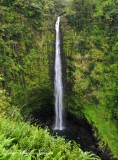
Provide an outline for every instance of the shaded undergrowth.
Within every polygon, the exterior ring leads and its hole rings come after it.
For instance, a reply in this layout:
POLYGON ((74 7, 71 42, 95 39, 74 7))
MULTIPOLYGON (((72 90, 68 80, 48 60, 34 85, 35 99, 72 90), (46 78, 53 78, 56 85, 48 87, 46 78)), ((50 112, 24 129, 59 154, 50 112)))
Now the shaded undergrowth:
POLYGON ((43 160, 41 159, 48 160, 67 160, 65 159, 72 160, 96 160, 101 159, 92 153, 88 152, 83 152, 78 145, 74 142, 72 146, 71 141, 67 142, 64 138, 56 136, 54 137, 50 135, 47 128, 43 129, 39 127, 30 124, 30 122, 24 122, 20 114, 18 109, 10 104, 10 98, 6 96, 4 91, 0 90, 1 101, 0 106, 0 155, 0 159, 3 160, 14 160, 18 159, 27 160, 43 160))

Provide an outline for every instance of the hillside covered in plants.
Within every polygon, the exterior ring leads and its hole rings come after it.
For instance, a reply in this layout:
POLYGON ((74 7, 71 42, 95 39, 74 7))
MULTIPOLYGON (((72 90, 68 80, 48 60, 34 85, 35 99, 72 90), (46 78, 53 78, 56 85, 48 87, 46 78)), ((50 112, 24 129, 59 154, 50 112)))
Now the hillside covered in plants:
POLYGON ((62 73, 64 90, 64 105, 66 114, 65 119, 68 115, 77 121, 86 121, 92 128, 93 136, 97 141, 99 149, 107 156, 107 160, 118 159, 118 0, 64 0, 25 0, 1 0, 0 5, 0 89, 0 160, 9 160, 24 159, 28 160, 33 159, 68 160, 90 160, 101 159, 91 152, 82 151, 81 146, 71 141, 67 142, 64 138, 50 135, 49 130, 45 127, 43 129, 35 123, 40 116, 41 112, 46 112, 49 116, 42 118, 55 119, 50 116, 53 116, 54 108, 54 83, 55 45, 55 22, 58 16, 60 16, 61 44, 62 73))
POLYGON ((77 144, 73 142, 73 144, 70 142, 66 142, 65 139, 57 136, 54 137, 50 135, 48 130, 46 127, 45 130, 30 124, 30 123, 23 122, 22 116, 20 115, 19 110, 18 108, 10 104, 11 102, 10 97, 6 96, 5 95, 5 91, 1 90, 0 91, 1 100, 0 107, 0 143, 0 159, 3 160, 14 160, 18 159, 25 160, 43 160, 41 159, 48 160, 53 159, 57 160, 58 159, 62 160, 66 159, 75 160, 73 159, 82 160, 99 160, 101 159, 92 153, 87 152, 83 152, 77 144))

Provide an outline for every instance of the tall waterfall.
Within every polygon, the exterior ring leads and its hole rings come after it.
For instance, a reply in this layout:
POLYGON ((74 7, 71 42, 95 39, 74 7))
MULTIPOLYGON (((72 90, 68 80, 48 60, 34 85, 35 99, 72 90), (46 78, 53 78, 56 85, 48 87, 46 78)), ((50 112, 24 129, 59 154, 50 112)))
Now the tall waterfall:
POLYGON ((62 69, 60 51, 60 17, 58 17, 55 25, 56 35, 55 53, 55 79, 54 83, 55 91, 55 124, 54 129, 57 130, 62 130, 63 128, 63 91, 62 76, 62 69))

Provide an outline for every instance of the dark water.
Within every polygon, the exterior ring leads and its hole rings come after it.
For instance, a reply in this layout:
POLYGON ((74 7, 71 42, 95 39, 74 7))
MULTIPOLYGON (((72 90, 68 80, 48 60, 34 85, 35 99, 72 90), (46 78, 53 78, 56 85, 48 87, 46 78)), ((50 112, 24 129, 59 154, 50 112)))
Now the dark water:
POLYGON ((51 129, 51 134, 55 136, 56 135, 63 137, 68 141, 74 141, 79 144, 83 151, 93 151, 93 149, 95 153, 96 152, 95 149, 96 151, 98 147, 97 142, 93 135, 91 127, 87 124, 85 123, 87 122, 82 122, 84 123, 83 125, 81 124, 78 125, 73 123, 72 121, 68 120, 67 121, 68 125, 66 126, 64 130, 55 130, 51 129))
MULTIPOLYGON (((66 129, 62 130, 55 130, 51 131, 51 134, 55 136, 57 135, 62 137, 66 139, 68 141, 76 141, 77 143, 77 137, 75 137, 66 129)), ((78 140, 78 142, 79 142, 79 141, 78 140)))
POLYGON ((93 135, 92 127, 85 121, 83 120, 79 120, 81 121, 77 124, 72 121, 67 119, 66 123, 68 123, 68 124, 64 130, 54 130, 50 129, 52 130, 50 131, 53 136, 57 136, 56 135, 63 137, 68 141, 74 142, 72 141, 75 141, 78 145, 79 143, 80 148, 84 151, 89 151, 94 153, 99 156, 102 160, 115 160, 111 158, 110 152, 108 148, 106 147, 107 148, 103 151, 100 150, 98 146, 98 142, 93 135))
POLYGON ((54 130, 54 113, 52 112, 48 112, 48 115, 45 109, 45 113, 43 109, 42 113, 41 110, 38 114, 38 112, 35 112, 33 115, 34 118, 38 120, 38 124, 43 127, 48 126, 50 130, 51 135, 55 136, 57 135, 63 137, 68 141, 74 141, 78 144, 79 144, 81 149, 84 151, 91 151, 97 155, 103 160, 114 160, 111 157, 110 152, 107 146, 104 151, 101 151, 98 146, 98 140, 94 137, 93 132, 92 126, 88 123, 86 119, 77 119, 71 115, 66 115, 66 120, 65 118, 66 123, 65 128, 64 130, 54 130))

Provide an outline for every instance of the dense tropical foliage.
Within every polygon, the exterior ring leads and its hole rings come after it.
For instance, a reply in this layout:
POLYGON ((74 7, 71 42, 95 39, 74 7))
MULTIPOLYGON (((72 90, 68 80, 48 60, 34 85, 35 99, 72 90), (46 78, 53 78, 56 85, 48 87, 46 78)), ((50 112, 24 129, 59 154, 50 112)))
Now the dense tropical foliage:
POLYGON ((73 160, 77 159, 78 160, 99 160, 100 158, 96 156, 92 153, 87 152, 83 152, 76 143, 73 143, 73 146, 71 142, 66 142, 65 139, 57 136, 54 137, 49 134, 48 129, 42 129, 32 125, 32 126, 28 123, 23 122, 22 118, 17 107, 10 105, 10 99, 9 97, 4 95, 6 91, 0 90, 1 102, 0 107, 0 159, 3 160, 14 160, 18 159, 27 160, 43 160, 41 159, 48 160, 52 159, 59 160, 63 160, 68 159, 73 160))
POLYGON ((41 108, 52 107, 54 106, 53 94, 54 64, 54 50, 55 36, 54 25, 57 15, 61 15, 61 32, 62 48, 63 75, 65 95, 65 106, 67 111, 79 119, 80 118, 86 119, 93 127, 94 136, 99 140, 99 146, 104 152, 108 146, 113 157, 118 159, 117 147, 118 149, 118 84, 118 0, 64 0, 49 0, 1 0, 0 3, 0 83, 0 139, 1 143, 0 150, 0 159, 27 159, 36 158, 45 159, 58 159, 57 156, 61 159, 75 159, 75 157, 80 157, 77 159, 91 159, 92 154, 82 151, 76 144, 72 147, 70 143, 66 143, 63 138, 52 138, 47 131, 30 125, 29 123, 24 123, 22 117, 26 116, 27 117, 34 111, 40 110, 41 108), (19 112, 19 108, 23 115, 21 116, 19 112))
MULTIPOLYGON (((71 84, 73 84, 71 95, 67 94, 67 102, 68 110, 78 117, 81 116, 85 116, 88 120, 98 131, 100 139, 103 139, 104 143, 100 144, 100 148, 101 146, 104 150, 108 144, 114 155, 118 157, 117 151, 118 145, 118 127, 117 129, 118 121, 118 53, 118 5, 118 1, 112 1, 108 0, 104 1, 80 0, 72 0, 68 5, 66 16, 71 27, 64 28, 62 23, 62 28, 64 36, 64 49, 66 53, 67 59, 69 66, 67 72, 68 82, 70 81, 71 84), (70 77, 71 75, 71 81, 70 77)), ((67 22, 63 19, 64 27, 67 22)))

